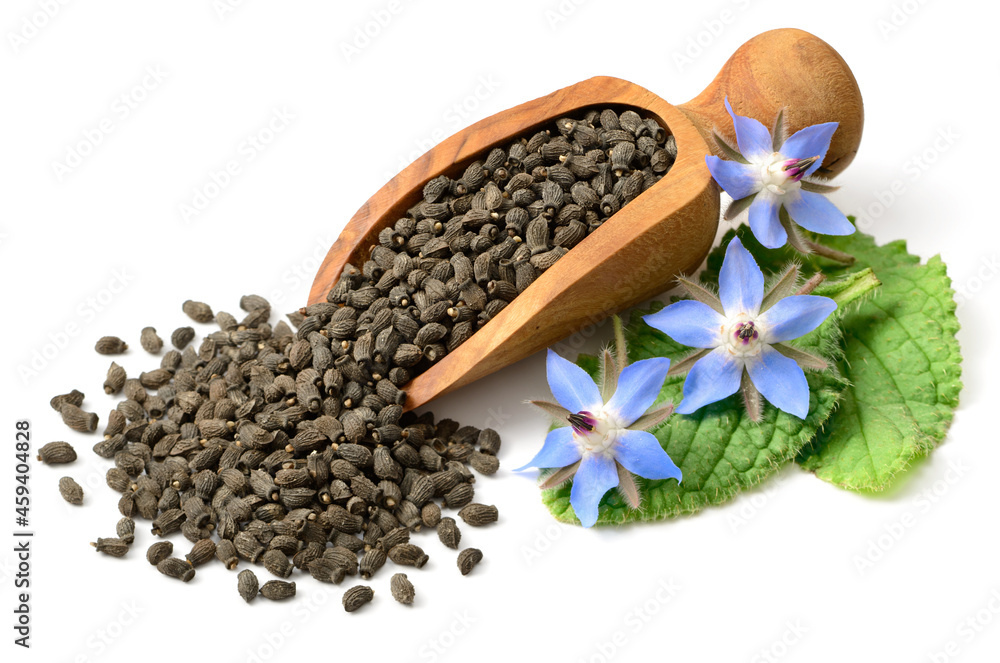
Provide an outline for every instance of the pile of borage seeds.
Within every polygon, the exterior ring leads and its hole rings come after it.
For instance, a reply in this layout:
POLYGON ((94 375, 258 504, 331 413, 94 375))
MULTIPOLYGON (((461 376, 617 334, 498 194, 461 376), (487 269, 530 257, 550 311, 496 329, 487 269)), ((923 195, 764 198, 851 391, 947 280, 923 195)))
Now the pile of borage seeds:
MULTIPOLYGON (((117 533, 92 543, 100 553, 127 557, 136 539, 136 519, 149 521, 152 534, 162 538, 179 531, 192 545, 182 558, 168 539, 148 546, 146 559, 166 576, 189 582, 199 567, 215 559, 233 571, 243 562, 263 566, 274 578, 260 585, 253 569, 238 571, 237 591, 248 602, 259 596, 278 601, 295 595, 295 571, 325 583, 342 583, 348 575, 367 581, 387 563, 421 568, 429 557, 410 535, 433 528, 444 546, 459 551, 462 534, 455 518, 442 515, 442 509, 455 509, 465 525, 477 527, 498 521, 497 507, 474 502, 475 474, 492 475, 498 470, 499 434, 403 410, 406 384, 475 333, 562 256, 624 206, 662 178, 676 158, 676 146, 662 126, 629 110, 619 113, 608 109, 569 119, 491 152, 465 169, 460 178, 438 177, 425 184, 422 200, 382 233, 363 266, 348 266, 324 302, 308 306, 271 326, 271 304, 255 294, 241 298, 241 319, 200 302, 186 301, 182 309, 193 321, 219 325, 195 347, 193 327, 175 329, 158 367, 130 378, 124 367, 112 361, 104 383, 105 393, 125 397, 111 412, 95 453, 113 461, 106 483, 120 494, 117 533)), ((69 427, 80 432, 96 432, 99 416, 82 410, 84 394, 75 390, 50 401, 69 427)), ((39 459, 48 464, 72 463, 77 454, 67 442, 52 442, 40 448, 39 459)), ((344 592, 345 610, 355 611, 374 598, 372 587, 360 583, 344 592)), ((389 583, 392 597, 412 604, 416 590, 405 573, 394 573, 389 583)), ((464 548, 455 557, 460 573, 469 574, 484 555, 476 548, 464 548)), ((115 356, 129 350, 126 341, 109 335, 96 342, 97 352, 115 356)), ((68 503, 83 503, 83 489, 70 477, 63 477, 58 488, 68 503)), ((148 326, 139 335, 140 347, 159 356, 165 342, 148 326)))

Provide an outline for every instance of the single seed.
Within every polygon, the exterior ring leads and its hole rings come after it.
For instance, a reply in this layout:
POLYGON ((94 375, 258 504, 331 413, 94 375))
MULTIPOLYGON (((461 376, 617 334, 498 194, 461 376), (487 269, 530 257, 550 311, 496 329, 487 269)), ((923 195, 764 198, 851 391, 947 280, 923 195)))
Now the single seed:
POLYGON ((127 553, 129 549, 129 545, 119 538, 98 538, 97 541, 91 544, 97 551, 110 556, 119 557, 124 557, 127 553))
POLYGON ((453 549, 457 549, 461 538, 461 533, 455 520, 450 517, 445 517, 440 519, 437 530, 440 541, 446 546, 453 549))
POLYGON ((173 543, 170 541, 160 541, 151 545, 147 550, 146 557, 150 564, 155 566, 172 555, 173 549, 173 543))
POLYGON ((99 421, 98 414, 85 412, 77 406, 70 403, 64 403, 61 407, 60 412, 63 422, 70 428, 78 432, 87 433, 95 431, 99 421))
POLYGON ((360 574, 361 578, 366 579, 370 578, 385 564, 387 557, 386 553, 378 548, 372 548, 366 552, 359 562, 360 574))
POLYGON ((140 346, 150 354, 155 354, 159 353, 163 346, 163 341, 158 335, 155 328, 151 327, 146 327, 142 329, 140 336, 140 346))
POLYGON ((276 576, 283 578, 288 578, 291 574, 293 567, 286 554, 280 550, 272 549, 264 553, 262 560, 264 567, 271 573, 276 576))
POLYGON ((253 571, 249 569, 245 569, 238 574, 238 591, 241 597, 248 603, 252 601, 257 596, 259 589, 259 585, 258 580, 253 571))
POLYGON ((182 327, 175 330, 171 336, 171 342, 177 350, 184 350, 193 339, 195 335, 195 330, 191 327, 182 327))
POLYGON ((63 464, 72 462, 77 459, 77 455, 72 446, 65 442, 51 442, 44 445, 39 449, 37 459, 46 464, 63 464))
POLYGON ((473 569, 483 558, 483 554, 479 549, 473 548, 468 548, 461 551, 458 556, 457 563, 462 575, 468 575, 473 569))
POLYGON ((390 588, 392 596, 400 603, 408 605, 412 604, 415 597, 415 593, 413 585, 408 579, 407 575, 403 573, 398 573, 393 575, 390 581, 390 588))
POLYGON ((207 538, 196 541, 191 550, 186 556, 188 563, 193 567, 199 566, 211 560, 216 555, 217 545, 210 539, 207 538))
POLYGON ((157 565, 157 570, 166 576, 178 579, 185 583, 190 581, 195 576, 195 569, 186 561, 174 557, 170 557, 160 561, 157 565))
POLYGON ((118 538, 119 538, 128 545, 134 544, 135 534, 135 523, 133 519, 129 517, 123 517, 118 522, 116 526, 116 531, 118 538))
POLYGON ((277 580, 271 580, 263 584, 259 590, 260 595, 269 600, 276 601, 284 600, 295 596, 296 592, 296 583, 277 580))
POLYGON ((465 523, 474 526, 481 526, 498 521, 498 509, 494 506, 474 503, 466 506, 460 510, 458 515, 462 518, 465 523))
POLYGON ((59 491, 64 500, 71 504, 82 504, 84 495, 82 487, 71 477, 62 477, 59 481, 59 491))
POLYGON ((200 323, 207 323, 213 320, 215 316, 210 306, 206 303, 188 300, 183 303, 182 308, 184 312, 193 320, 200 323))
POLYGON ((216 557, 223 563, 226 568, 230 570, 234 569, 238 566, 239 560, 235 546, 231 540, 223 538, 216 546, 215 553, 216 557))
POLYGON ((347 590, 343 596, 342 601, 346 612, 354 612, 373 600, 374 596, 374 592, 371 587, 363 585, 358 585, 347 590))
POLYGON ((128 350, 128 345, 120 338, 113 336, 106 336, 100 338, 95 345, 95 349, 98 353, 106 355, 121 354, 128 350))
POLYGON ((114 362, 112 362, 108 370, 106 378, 103 386, 106 394, 116 394, 121 391, 127 378, 126 371, 121 366, 114 362))
POLYGON ((422 568, 428 560, 428 556, 423 551, 420 547, 409 543, 402 543, 396 545, 389 549, 388 554, 389 559, 395 563, 401 565, 409 565, 418 568, 422 568))
POLYGON ((441 508, 434 502, 428 502, 421 510, 421 519, 424 525, 429 528, 433 528, 437 527, 441 520, 441 508))
POLYGON ((50 405, 56 412, 60 411, 63 404, 68 403, 79 407, 82 404, 85 397, 84 393, 74 389, 74 390, 67 394, 57 395, 50 400, 50 405))

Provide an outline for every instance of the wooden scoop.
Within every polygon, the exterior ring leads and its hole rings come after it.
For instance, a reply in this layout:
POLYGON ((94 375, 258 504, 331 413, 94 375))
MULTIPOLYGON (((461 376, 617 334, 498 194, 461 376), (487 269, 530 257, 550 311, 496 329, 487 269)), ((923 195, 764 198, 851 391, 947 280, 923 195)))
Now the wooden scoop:
POLYGON ((393 224, 421 199, 424 183, 442 174, 457 178, 471 162, 518 136, 527 136, 563 117, 577 117, 590 108, 632 108, 645 117, 653 117, 677 139, 677 159, 665 177, 622 209, 567 253, 473 336, 404 387, 409 410, 531 355, 583 328, 669 289, 676 276, 693 272, 705 258, 715 239, 720 209, 720 192, 705 164, 705 156, 714 150, 713 127, 735 145, 733 126, 722 102, 727 95, 736 113, 753 117, 770 127, 781 107, 790 133, 810 124, 831 121, 841 122, 823 165, 828 177, 840 172, 853 159, 860 141, 864 116, 859 88, 848 66, 832 47, 811 34, 792 28, 763 33, 741 46, 700 96, 685 104, 675 107, 646 89, 620 79, 599 76, 491 116, 455 134, 424 154, 376 193, 350 220, 321 265, 310 294, 310 303, 322 302, 349 262, 359 268, 367 259, 380 231, 393 224))

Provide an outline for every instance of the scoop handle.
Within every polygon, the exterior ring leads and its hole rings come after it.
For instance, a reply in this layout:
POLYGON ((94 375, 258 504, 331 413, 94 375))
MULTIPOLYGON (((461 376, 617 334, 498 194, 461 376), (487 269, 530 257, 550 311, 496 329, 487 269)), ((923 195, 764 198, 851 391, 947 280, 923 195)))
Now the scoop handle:
POLYGON ((839 125, 819 174, 829 177, 839 174, 853 159, 859 147, 864 123, 863 102, 858 84, 848 65, 836 50, 818 37, 799 29, 785 28, 765 32, 747 41, 729 58, 713 81, 697 97, 678 107, 693 122, 712 149, 716 149, 712 129, 735 145, 733 123, 724 106, 726 96, 737 114, 755 118, 771 129, 779 110, 785 109, 785 122, 789 135, 806 126, 835 120, 839 125))

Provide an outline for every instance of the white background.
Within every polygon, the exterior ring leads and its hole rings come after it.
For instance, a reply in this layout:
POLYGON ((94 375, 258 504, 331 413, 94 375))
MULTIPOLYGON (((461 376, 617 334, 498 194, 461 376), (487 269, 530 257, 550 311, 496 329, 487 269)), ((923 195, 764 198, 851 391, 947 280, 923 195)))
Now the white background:
POLYGON ((342 3, 245 1, 221 12, 213 0, 65 2, 44 22, 38 0, 6 0, 0 13, 0 215, 3 321, 3 529, 11 542, 14 421, 31 419, 36 445, 58 438, 75 443, 81 459, 68 468, 33 468, 32 650, 13 647, 13 544, 2 547, 4 657, 33 661, 324 660, 464 660, 895 661, 995 661, 1000 650, 1000 579, 996 500, 997 239, 993 184, 997 67, 995 3, 895 0, 798 3, 763 0, 680 3, 583 0, 485 3, 402 0, 391 20, 353 54, 344 51, 389 0, 342 3), (941 253, 965 298, 960 307, 965 391, 947 442, 886 496, 864 497, 837 489, 792 466, 751 496, 688 518, 615 530, 557 526, 540 502, 533 477, 511 473, 538 449, 548 424, 520 401, 547 396, 541 353, 433 405, 436 414, 501 429, 503 471, 476 484, 481 501, 498 504, 503 519, 488 530, 464 529, 463 543, 481 548, 487 559, 466 579, 433 534, 416 537, 432 557, 427 568, 412 573, 418 604, 408 609, 390 599, 387 571, 375 577, 376 603, 350 616, 339 606, 342 589, 302 578, 294 602, 243 604, 233 574, 213 563, 187 585, 161 577, 142 557, 153 537, 142 527, 132 554, 122 561, 95 554, 87 542, 114 534, 115 496, 102 482, 107 463, 88 451, 95 439, 68 431, 46 404, 51 395, 79 387, 103 420, 114 401, 100 390, 108 360, 92 352, 96 337, 119 333, 136 346, 124 359, 132 375, 159 363, 138 349, 138 330, 152 324, 165 336, 184 323, 180 303, 191 297, 237 313, 239 296, 258 291, 285 312, 303 305, 318 260, 356 209, 399 169, 436 141, 483 117, 599 73, 629 79, 678 104, 696 95, 740 44, 761 31, 788 25, 810 30, 837 48, 857 75, 866 105, 865 139, 834 200, 846 213, 867 213, 879 243, 904 238, 923 259, 941 253), (205 210, 185 224, 179 209, 231 159, 241 170, 205 210), (78 165, 60 178, 52 166, 101 125, 112 128, 78 165), (86 487, 86 506, 74 509, 59 498, 55 484, 67 470, 86 487), (267 147, 255 152, 244 143, 268 124, 276 111, 294 116, 267 147), (120 96, 146 83, 126 117, 120 96), (880 557, 870 568, 858 570, 859 557, 880 557))

